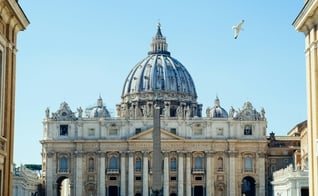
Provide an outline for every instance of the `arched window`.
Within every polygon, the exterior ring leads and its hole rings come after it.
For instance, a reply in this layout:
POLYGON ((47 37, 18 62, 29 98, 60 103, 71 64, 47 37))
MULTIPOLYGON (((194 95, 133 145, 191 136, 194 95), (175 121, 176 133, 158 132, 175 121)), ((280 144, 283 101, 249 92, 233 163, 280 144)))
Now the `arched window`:
POLYGON ((89 160, 89 164, 88 162, 89 167, 89 169, 88 167, 89 172, 94 172, 94 158, 90 157, 89 160))
POLYGON ((61 158, 60 156, 59 163, 59 172, 68 172, 68 160, 66 156, 62 156, 61 158))
POLYGON ((173 157, 172 159, 171 157, 170 164, 170 170, 172 171, 176 171, 177 166, 177 162, 175 157, 173 157))
POLYGON ((110 158, 109 164, 109 168, 112 169, 118 169, 118 162, 117 157, 113 156, 110 158))
POLYGON ((195 169, 203 169, 202 162, 202 158, 200 157, 196 157, 195 160, 195 169))
POLYGON ((142 165, 141 158, 139 157, 137 157, 135 163, 136 161, 135 166, 135 170, 137 171, 141 171, 142 167, 142 165))

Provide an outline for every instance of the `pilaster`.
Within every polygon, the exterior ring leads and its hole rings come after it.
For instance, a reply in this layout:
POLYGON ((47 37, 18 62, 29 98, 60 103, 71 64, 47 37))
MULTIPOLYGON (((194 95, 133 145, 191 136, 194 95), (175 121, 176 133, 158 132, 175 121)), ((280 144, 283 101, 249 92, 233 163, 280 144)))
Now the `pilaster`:
POLYGON ((236 163, 236 158, 238 154, 237 151, 228 151, 228 155, 229 159, 228 158, 229 172, 227 178, 229 182, 228 193, 228 195, 236 195, 236 163))
POLYGON ((120 190, 120 194, 121 196, 125 196, 127 195, 126 192, 126 152, 121 152, 120 157, 120 188, 121 186, 120 190))
POLYGON ((184 188, 183 171, 184 170, 183 167, 184 153, 182 152, 178 152, 178 196, 183 196, 184 194, 184 188))
POLYGON ((214 182, 212 181, 214 181, 212 177, 212 167, 213 153, 209 151, 207 152, 206 153, 206 195, 209 196, 213 195, 214 194, 213 191, 214 182))
POLYGON ((148 171, 148 164, 149 154, 148 152, 144 152, 143 155, 143 179, 142 177, 143 181, 143 195, 148 195, 149 193, 148 176, 149 178, 148 171))
POLYGON ((163 194, 164 196, 168 196, 169 194, 169 170, 170 172, 169 165, 169 154, 168 152, 164 152, 164 169, 163 184, 163 194))
POLYGON ((191 196, 191 161, 192 153, 188 152, 187 154, 186 152, 186 196, 191 196))
POLYGON ((98 182, 99 195, 106 195, 106 191, 105 176, 105 154, 106 153, 98 151, 100 152, 98 152, 99 156, 100 167, 99 176, 99 184, 98 182))
POLYGON ((83 152, 78 151, 74 151, 75 163, 76 165, 74 170, 75 174, 75 178, 73 184, 75 184, 76 189, 75 190, 75 195, 77 195, 81 196, 83 192, 83 177, 82 173, 83 169, 82 161, 83 163, 82 157, 83 159, 83 152))
POLYGON ((129 152, 128 157, 128 195, 134 195, 134 152, 129 152))
POLYGON ((55 154, 54 152, 48 152, 47 155, 46 172, 46 193, 49 195, 53 195, 54 182, 55 182, 53 178, 53 171, 56 171, 53 169, 54 163, 54 159, 53 161, 55 154))

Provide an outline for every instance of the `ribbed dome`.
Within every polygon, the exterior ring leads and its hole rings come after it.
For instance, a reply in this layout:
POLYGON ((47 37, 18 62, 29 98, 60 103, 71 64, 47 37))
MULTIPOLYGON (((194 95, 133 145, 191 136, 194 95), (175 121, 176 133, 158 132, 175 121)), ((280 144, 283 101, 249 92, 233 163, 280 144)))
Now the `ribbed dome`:
MULTIPOLYGON (((138 107, 143 111, 142 106, 148 102, 152 102, 159 97, 164 101, 169 103, 170 114, 167 116, 176 116, 175 111, 171 112, 171 105, 173 111, 182 103, 182 108, 187 108, 184 106, 191 106, 192 111, 190 116, 200 116, 196 110, 193 114, 193 109, 198 110, 196 101, 197 97, 195 86, 192 77, 184 66, 176 59, 170 56, 170 53, 167 49, 166 39, 161 32, 160 24, 158 24, 156 35, 152 38, 151 49, 148 53, 148 56, 135 65, 129 74, 125 81, 122 93, 122 105, 128 103, 135 102, 134 107, 138 107)), ((135 111, 133 116, 143 115, 137 112, 135 111)), ((129 108, 130 106, 125 105, 129 108)), ((123 110, 128 110, 127 108, 123 110)))
POLYGON ((157 91, 162 91, 179 94, 183 96, 188 96, 192 99, 196 99, 197 95, 193 81, 190 75, 184 66, 180 62, 173 58, 168 55, 162 54, 152 54, 149 55, 135 66, 131 71, 126 80, 123 91, 123 97, 124 97, 130 94, 141 93, 147 93, 157 91))
POLYGON ((218 97, 216 97, 216 99, 214 101, 214 106, 211 108, 207 108, 207 117, 216 118, 227 118, 228 116, 228 115, 227 111, 220 106, 220 101, 218 97))
POLYGON ((86 112, 89 118, 95 118, 110 117, 110 114, 106 107, 103 105, 103 101, 101 97, 99 97, 97 101, 97 105, 86 109, 86 112))

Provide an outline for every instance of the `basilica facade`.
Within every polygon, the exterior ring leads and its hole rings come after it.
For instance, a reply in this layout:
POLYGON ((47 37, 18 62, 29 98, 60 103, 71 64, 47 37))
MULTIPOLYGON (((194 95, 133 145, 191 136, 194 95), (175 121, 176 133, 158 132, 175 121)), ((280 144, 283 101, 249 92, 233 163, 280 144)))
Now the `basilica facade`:
POLYGON ((159 159, 161 166, 161 172, 162 195, 168 196, 235 195, 266 195, 268 185, 267 170, 268 139, 266 135, 267 122, 264 109, 257 110, 248 100, 237 110, 230 108, 226 111, 222 106, 219 98, 215 97, 214 104, 206 108, 205 115, 202 115, 202 104, 197 102, 197 94, 194 82, 189 72, 177 59, 173 58, 168 50, 166 39, 162 34, 160 24, 158 24, 157 31, 152 40, 151 46, 147 56, 134 66, 124 82, 120 103, 116 106, 117 110, 117 116, 111 116, 104 104, 101 95, 97 100, 96 106, 87 108, 77 107, 74 111, 68 103, 64 102, 52 113, 48 108, 43 122, 42 157, 42 173, 47 195, 105 195, 110 196, 117 195, 126 196, 151 195, 153 184, 153 167, 156 163, 153 151, 154 120, 154 107, 159 108, 160 120, 161 155, 159 159))

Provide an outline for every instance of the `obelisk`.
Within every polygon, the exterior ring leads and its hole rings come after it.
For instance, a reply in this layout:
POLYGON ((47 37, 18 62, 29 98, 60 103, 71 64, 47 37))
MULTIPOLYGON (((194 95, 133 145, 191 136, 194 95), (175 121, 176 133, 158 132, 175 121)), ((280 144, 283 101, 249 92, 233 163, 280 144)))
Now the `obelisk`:
POLYGON ((152 196, 161 196, 162 194, 162 164, 161 145, 160 124, 160 105, 159 100, 155 100, 154 104, 153 115, 153 144, 152 173, 152 196))

